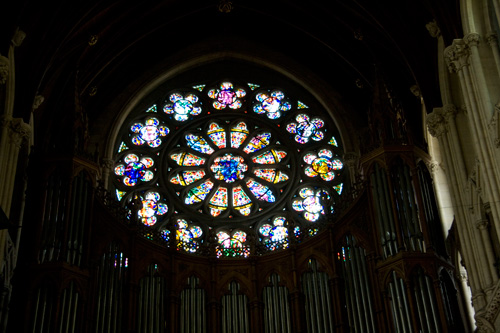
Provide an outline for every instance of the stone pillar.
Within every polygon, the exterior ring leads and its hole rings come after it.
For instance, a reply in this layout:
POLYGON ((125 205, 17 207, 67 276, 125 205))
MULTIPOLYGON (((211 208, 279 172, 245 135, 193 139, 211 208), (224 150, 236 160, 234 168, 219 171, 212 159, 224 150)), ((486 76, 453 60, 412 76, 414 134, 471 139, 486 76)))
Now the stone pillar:
MULTIPOLYGON (((461 241, 465 263, 469 272, 470 283, 472 290, 477 290, 480 286, 476 282, 476 278, 478 271, 476 259, 472 257, 472 243, 470 238, 470 234, 467 229, 468 221, 467 215, 463 209, 464 198, 462 197, 463 191, 463 186, 462 181, 465 175, 463 170, 463 166, 456 170, 458 164, 464 163, 462 159, 456 161, 456 154, 452 154, 454 148, 448 137, 447 123, 446 119, 451 120, 450 107, 447 113, 441 108, 435 108, 432 113, 428 115, 426 124, 430 134, 438 139, 443 149, 442 150, 447 172, 448 182, 451 188, 450 192, 454 206, 457 207, 455 212, 456 216, 458 233, 461 241)), ((453 120, 451 125, 454 126, 453 120)))
POLYGON ((497 70, 497 75, 500 76, 500 54, 498 42, 498 35, 494 32, 489 32, 486 37, 488 44, 490 47, 493 54, 497 70))

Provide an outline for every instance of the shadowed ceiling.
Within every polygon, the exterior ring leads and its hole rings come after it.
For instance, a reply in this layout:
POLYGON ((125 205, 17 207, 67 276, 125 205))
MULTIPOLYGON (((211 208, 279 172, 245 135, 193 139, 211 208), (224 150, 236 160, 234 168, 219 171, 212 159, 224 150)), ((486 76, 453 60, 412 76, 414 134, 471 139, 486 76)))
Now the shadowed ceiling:
POLYGON ((110 123, 132 95, 146 86, 161 73, 170 72, 168 79, 186 83, 195 82, 205 75, 211 79, 217 75, 244 78, 269 69, 306 81, 313 80, 335 95, 354 129, 365 128, 372 94, 375 67, 381 69, 405 108, 406 115, 415 132, 421 131, 419 102, 409 89, 418 83, 428 110, 440 105, 436 57, 436 39, 431 37, 424 25, 436 19, 447 45, 460 33, 450 28, 458 29, 458 6, 454 0, 429 0, 413 1, 383 0, 379 1, 357 0, 306 1, 232 0, 232 11, 224 13, 219 10, 220 1, 214 0, 183 0, 178 1, 56 1, 52 6, 40 1, 15 2, 12 11, 3 11, 0 53, 6 56, 11 37, 18 27, 27 33, 24 42, 16 51, 16 87, 15 116, 29 119, 33 98, 37 93, 45 96, 45 102, 35 113, 35 119, 41 128, 36 134, 43 143, 49 131, 54 131, 73 111, 75 103, 88 114, 90 132, 96 136, 109 130, 103 123, 110 123))

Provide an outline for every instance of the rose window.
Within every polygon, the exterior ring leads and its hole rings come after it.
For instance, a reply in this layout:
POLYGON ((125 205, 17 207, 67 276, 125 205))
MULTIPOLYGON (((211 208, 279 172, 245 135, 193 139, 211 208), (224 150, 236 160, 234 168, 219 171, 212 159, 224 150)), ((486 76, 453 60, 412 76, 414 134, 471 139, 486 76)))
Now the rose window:
POLYGON ((159 120, 153 117, 146 119, 144 123, 136 123, 131 127, 131 131, 136 134, 132 139, 132 143, 136 145, 142 145, 145 143, 154 148, 160 146, 162 142, 161 137, 165 137, 169 132, 168 127, 164 126, 159 126, 159 120))
POLYGON ((113 186, 116 197, 128 212, 128 219, 146 229, 142 234, 176 250, 192 254, 209 253, 218 257, 246 257, 256 254, 288 248, 291 241, 299 242, 318 233, 331 216, 345 186, 342 144, 334 122, 316 101, 310 99, 301 101, 288 93, 286 87, 274 88, 254 83, 231 82, 226 80, 217 85, 208 85, 203 82, 190 87, 181 87, 169 93, 156 92, 142 104, 151 103, 132 112, 126 120, 116 145, 113 186))
POLYGON ((337 171, 341 170, 343 167, 343 165, 339 158, 334 158, 333 152, 328 149, 321 149, 317 154, 313 153, 307 153, 303 158, 307 165, 304 170, 305 174, 310 177, 316 177, 318 176, 322 179, 326 181, 330 181, 334 179, 337 171))
POLYGON ((208 95, 211 98, 216 100, 212 103, 214 108, 220 110, 228 107, 232 109, 237 109, 241 107, 242 103, 239 98, 243 98, 246 94, 245 90, 241 89, 235 89, 231 82, 223 82, 218 89, 213 89, 209 90, 208 95))
POLYGON ((295 140, 303 145, 311 140, 318 141, 323 140, 324 134, 320 129, 324 126, 324 121, 319 118, 315 118, 311 119, 308 115, 304 114, 300 114, 296 116, 296 122, 289 123, 286 130, 290 133, 295 134, 295 140))
POLYGON ((285 96, 284 93, 278 90, 276 90, 269 93, 258 93, 256 96, 256 100, 261 103, 254 105, 254 111, 259 114, 265 114, 270 119, 276 119, 280 118, 283 112, 290 110, 291 106, 289 102, 284 101, 285 96))
POLYGON ((130 186, 135 186, 139 182, 148 182, 153 178, 154 174, 151 170, 147 170, 154 165, 154 161, 152 158, 148 157, 139 158, 136 154, 127 154, 123 160, 124 164, 119 164, 115 169, 115 174, 122 177, 123 184, 130 186))
POLYGON ((201 113, 201 107, 197 104, 198 100, 197 96, 193 94, 187 94, 185 97, 178 93, 173 93, 175 94, 170 95, 169 100, 173 103, 167 103, 164 107, 164 112, 167 114, 173 114, 175 120, 180 121, 184 121, 188 120, 190 115, 195 116, 201 113))
POLYGON ((235 214, 239 216, 248 216, 264 207, 257 203, 274 203, 279 193, 272 185, 287 182, 289 178, 283 162, 287 154, 273 138, 271 132, 253 130, 245 121, 238 121, 229 126, 214 122, 210 123, 206 131, 195 133, 189 133, 185 135, 186 151, 176 152, 170 156, 176 165, 169 179, 172 184, 179 185, 186 187, 183 196, 184 203, 188 205, 195 205, 206 202, 205 209, 211 216, 216 217, 226 214, 231 217, 235 214), (190 159, 197 162, 184 164, 185 156, 191 153, 190 159), (250 171, 249 165, 253 166, 250 171))

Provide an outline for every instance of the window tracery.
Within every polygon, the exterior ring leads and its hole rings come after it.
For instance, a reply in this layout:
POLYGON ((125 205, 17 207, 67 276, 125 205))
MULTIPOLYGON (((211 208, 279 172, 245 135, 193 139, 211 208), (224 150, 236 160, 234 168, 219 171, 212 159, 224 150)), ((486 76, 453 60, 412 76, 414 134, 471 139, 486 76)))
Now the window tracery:
POLYGON ((337 129, 323 111, 297 100, 284 89, 226 80, 216 84, 200 84, 166 93, 164 99, 156 99, 147 106, 131 114, 117 143, 114 186, 117 198, 129 212, 128 216, 154 231, 168 245, 175 241, 176 249, 191 253, 199 253, 200 247, 207 246, 207 242, 215 242, 215 257, 246 257, 250 255, 250 241, 260 241, 266 251, 288 248, 290 236, 297 240, 316 234, 319 229, 318 222, 334 211, 333 207, 342 192, 344 167, 337 129), (134 197, 141 207, 133 209, 134 197), (215 236, 209 239, 210 229, 215 236))

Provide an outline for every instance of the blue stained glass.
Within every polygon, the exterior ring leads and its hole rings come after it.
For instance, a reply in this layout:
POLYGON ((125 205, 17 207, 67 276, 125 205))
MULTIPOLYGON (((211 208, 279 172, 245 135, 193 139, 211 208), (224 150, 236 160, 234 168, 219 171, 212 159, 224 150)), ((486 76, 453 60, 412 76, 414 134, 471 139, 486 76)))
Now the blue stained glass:
POLYGON ((132 179, 140 179, 145 175, 146 169, 145 165, 141 163, 137 162, 131 162, 126 166, 124 171, 124 175, 132 179))
POLYGON ((214 151, 206 141, 200 136, 195 135, 191 134, 187 134, 186 137, 187 143, 189 147, 204 154, 212 154, 214 151))
POLYGON ((217 157, 214 161, 211 167, 212 172, 215 174, 215 178, 219 180, 223 180, 228 183, 231 183, 235 181, 244 177, 244 173, 248 168, 244 162, 243 158, 239 156, 235 156, 231 154, 227 154, 222 157, 217 157))

